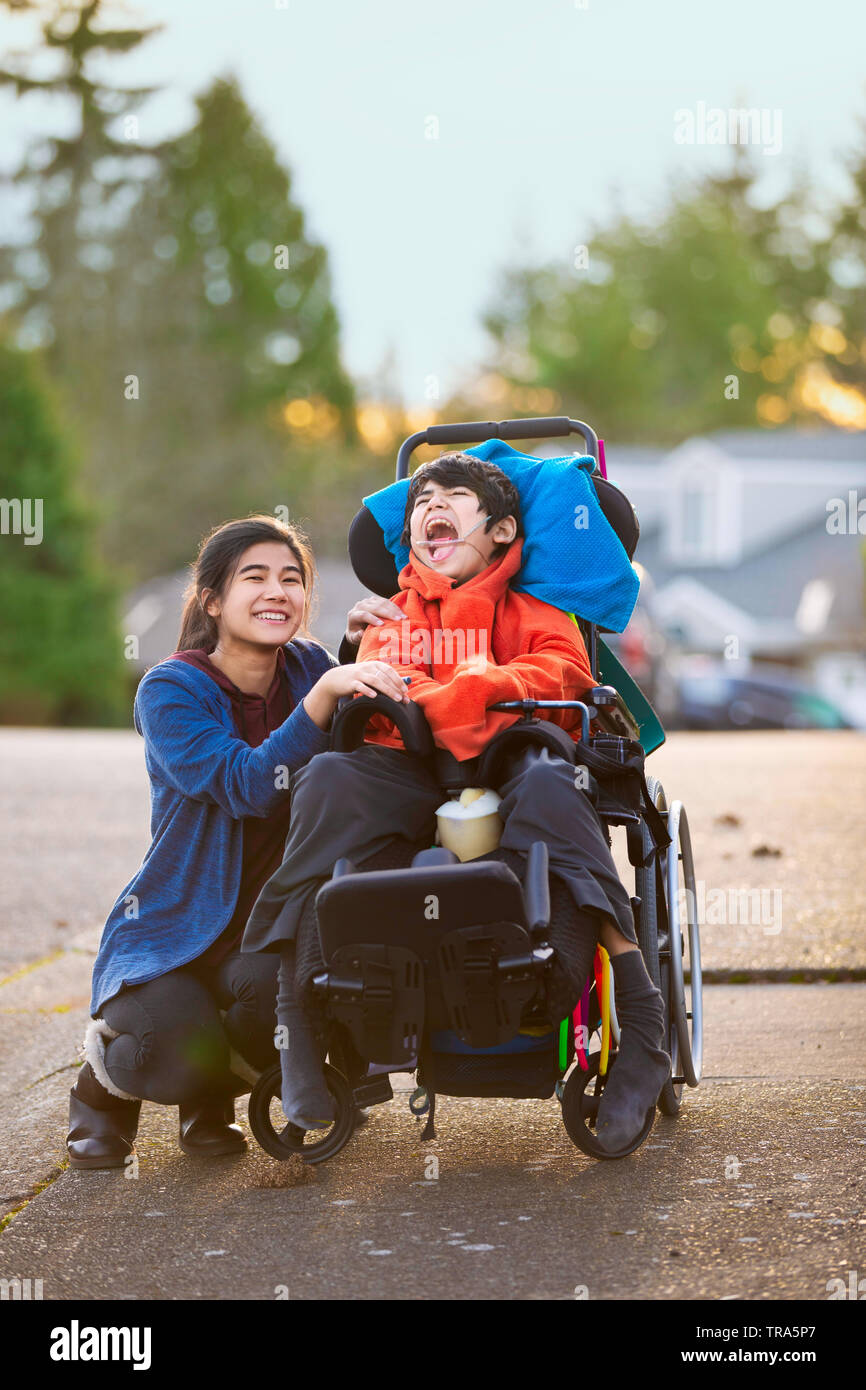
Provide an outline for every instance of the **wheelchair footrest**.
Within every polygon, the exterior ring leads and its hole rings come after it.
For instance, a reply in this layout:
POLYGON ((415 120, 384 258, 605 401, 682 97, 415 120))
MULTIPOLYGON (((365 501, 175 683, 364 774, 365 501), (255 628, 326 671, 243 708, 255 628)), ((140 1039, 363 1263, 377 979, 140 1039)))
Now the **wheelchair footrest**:
POLYGON ((519 1029, 521 1013, 537 989, 538 971, 528 933, 516 924, 507 922, 470 928, 463 927, 447 934, 440 941, 438 951, 441 991, 451 1028, 470 1046, 481 1048, 497 1046, 510 1040, 519 1029))
POLYGON ((359 1053, 368 1061, 382 1063, 410 1061, 417 1055, 423 1030, 425 997, 422 961, 417 954, 405 948, 364 943, 342 946, 333 953, 326 977, 317 977, 317 983, 328 999, 333 1018, 346 1026, 359 1053))
POLYGON ((369 1107, 377 1104, 386 1103, 393 1099, 393 1090, 388 1075, 383 1074, 363 1078, 353 1089, 353 1099, 356 1106, 361 1107, 369 1107))

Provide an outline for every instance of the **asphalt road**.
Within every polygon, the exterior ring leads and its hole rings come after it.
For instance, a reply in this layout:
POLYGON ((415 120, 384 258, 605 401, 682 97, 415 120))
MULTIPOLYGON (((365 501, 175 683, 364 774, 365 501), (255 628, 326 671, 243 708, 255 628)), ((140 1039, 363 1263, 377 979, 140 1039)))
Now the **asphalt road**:
MULTIPOLYGON (((16 1212, 0 1237, 0 1278, 42 1279, 45 1299, 393 1298, 398 1299, 827 1299, 829 1281, 866 1269, 863 1181, 866 1140, 866 983, 712 985, 705 990, 706 1076, 676 1119, 659 1118, 643 1149, 620 1163, 595 1163, 571 1146, 554 1102, 440 1100, 436 1140, 426 1145, 406 1105, 409 1078, 333 1163, 313 1169, 260 1154, 205 1162, 186 1159, 175 1144, 176 1111, 143 1106, 137 1177, 63 1169, 66 1103, 87 1011, 89 977, 101 921, 146 848, 147 801, 139 740, 133 734, 8 731, 0 732, 3 907, 0 982, 0 1212, 16 1212)), ((653 757, 654 771, 689 807, 699 874, 709 889, 780 889, 782 921, 718 922, 704 931, 706 964, 735 972, 864 967, 863 821, 866 742, 855 735, 677 735, 653 757)))
MULTIPOLYGON (((702 941, 704 967, 720 971, 866 969, 864 842, 866 838, 866 738, 855 731, 674 735, 647 760, 647 772, 661 779, 669 799, 682 799, 689 817, 698 882, 707 909, 702 941)), ((0 730, 0 977, 67 947, 84 931, 97 936, 113 902, 133 875, 148 846, 149 801, 141 738, 132 731, 0 730)), ((632 883, 622 833, 615 831, 615 853, 626 883, 632 883)))

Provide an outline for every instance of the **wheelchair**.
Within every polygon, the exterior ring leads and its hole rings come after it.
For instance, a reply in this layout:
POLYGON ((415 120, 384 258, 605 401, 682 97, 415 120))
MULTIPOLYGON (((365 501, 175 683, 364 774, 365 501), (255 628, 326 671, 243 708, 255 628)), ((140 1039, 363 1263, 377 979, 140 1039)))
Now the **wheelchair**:
MULTIPOLYGON (((368 720, 378 712, 392 720, 408 751, 431 762, 446 798, 469 786, 494 786, 545 750, 573 761, 580 786, 591 796, 610 847, 612 827, 623 827, 636 890, 631 898, 638 941, 650 977, 662 993, 671 1073, 636 1139, 619 1153, 605 1153, 594 1134, 599 1101, 616 1062, 619 1034, 611 964, 601 944, 581 994, 557 1015, 549 983, 563 936, 552 920, 547 844, 532 844, 520 877, 495 855, 462 862, 441 846, 399 849, 397 861, 338 862, 315 899, 321 965, 310 982, 327 1022, 328 1058, 324 1071, 337 1116, 329 1130, 305 1132, 286 1122, 280 1105, 281 1075, 279 1062, 260 1075, 250 1097, 249 1118, 254 1137, 270 1156, 316 1164, 336 1156, 351 1139, 361 1108, 393 1099, 390 1074, 415 1072, 417 1084, 408 1104, 413 1115, 427 1117, 422 1140, 433 1138, 436 1095, 558 1099, 567 1133, 578 1148, 593 1158, 623 1158, 645 1142, 658 1111, 676 1116, 685 1088, 700 1084, 703 1034, 700 950, 693 857, 685 808, 644 772, 644 758, 665 740, 653 708, 605 645, 598 626, 572 615, 584 638, 596 686, 580 701, 507 701, 489 707, 521 716, 467 764, 436 746, 422 710, 378 695, 344 699, 332 721, 331 749, 347 753, 361 745, 368 720), (581 741, 536 714, 551 707, 580 710, 581 741)), ((596 466, 590 477, 603 512, 631 560, 639 537, 637 518, 625 496, 607 480, 596 434, 583 421, 553 418, 431 426, 408 437, 399 450, 396 479, 407 478, 410 455, 419 444, 451 447, 497 438, 507 440, 582 435, 596 466)), ((388 598, 398 590, 396 566, 376 520, 363 506, 350 527, 349 556, 361 584, 388 598)))

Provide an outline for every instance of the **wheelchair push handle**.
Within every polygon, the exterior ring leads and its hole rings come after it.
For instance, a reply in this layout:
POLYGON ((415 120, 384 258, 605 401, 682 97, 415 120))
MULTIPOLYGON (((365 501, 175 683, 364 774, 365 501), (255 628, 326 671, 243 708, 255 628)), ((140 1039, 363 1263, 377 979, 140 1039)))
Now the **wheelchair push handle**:
POLYGON ((378 692, 375 696, 344 696, 333 717, 331 728, 331 751, 352 752, 361 745, 367 723, 374 715, 381 714, 392 720, 402 738, 406 751, 421 757, 431 757, 435 751, 435 745, 428 721, 421 708, 412 702, 402 703, 378 692))
POLYGON ((491 438, 506 440, 517 440, 547 437, 567 437, 575 432, 583 436, 587 453, 599 462, 599 442, 595 432, 586 422, 561 417, 537 417, 500 421, 465 422, 450 424, 432 425, 409 436, 399 448, 396 470, 396 481, 407 478, 409 459, 415 448, 422 444, 438 445, 476 444, 491 438))

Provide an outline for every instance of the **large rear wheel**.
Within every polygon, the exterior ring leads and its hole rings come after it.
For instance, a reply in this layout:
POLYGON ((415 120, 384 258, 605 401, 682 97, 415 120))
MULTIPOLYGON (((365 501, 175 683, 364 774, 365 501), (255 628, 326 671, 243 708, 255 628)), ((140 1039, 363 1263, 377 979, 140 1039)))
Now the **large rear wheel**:
MULTIPOLYGON (((666 875, 667 851, 657 856, 653 853, 654 842, 645 822, 642 827, 642 845, 644 856, 652 855, 647 866, 636 870, 636 894, 640 898, 638 939, 648 972, 662 995, 664 1003, 665 1033, 664 1046, 672 1058, 672 1074, 662 1089, 657 1104, 661 1113, 672 1116, 677 1114, 681 1106, 682 1084, 675 1084, 673 1078, 679 1074, 677 1065, 678 1037, 673 1019, 670 981, 666 875)), ((647 786, 653 802, 663 818, 667 818, 667 802, 662 784, 655 777, 647 777, 647 786)))
POLYGON ((683 804, 675 800, 668 813, 668 829, 672 842, 666 853, 666 892, 669 921, 669 988, 673 1031, 678 1045, 673 1077, 680 1077, 691 1087, 696 1087, 701 1080, 703 1031, 702 1014, 702 976, 695 876, 688 822, 683 804), (689 974, 689 984, 685 982, 686 967, 689 974))

